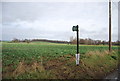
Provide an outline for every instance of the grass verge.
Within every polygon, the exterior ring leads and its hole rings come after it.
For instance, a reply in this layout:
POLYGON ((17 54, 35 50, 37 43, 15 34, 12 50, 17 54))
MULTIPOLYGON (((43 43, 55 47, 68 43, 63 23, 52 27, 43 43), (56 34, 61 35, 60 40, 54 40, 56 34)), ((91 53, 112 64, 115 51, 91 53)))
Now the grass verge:
POLYGON ((63 55, 58 58, 53 59, 43 62, 38 61, 34 60, 30 63, 28 63, 24 60, 20 62, 19 63, 13 70, 12 66, 16 66, 14 65, 9 65, 8 67, 4 67, 5 71, 3 71, 3 79, 12 79, 10 78, 17 79, 100 79, 106 75, 108 73, 112 71, 117 68, 118 62, 118 53, 114 51, 111 53, 110 53, 107 51, 101 51, 103 52, 97 51, 91 51, 84 54, 81 54, 80 59, 80 65, 78 66, 75 65, 75 56, 70 54, 66 55, 63 55))

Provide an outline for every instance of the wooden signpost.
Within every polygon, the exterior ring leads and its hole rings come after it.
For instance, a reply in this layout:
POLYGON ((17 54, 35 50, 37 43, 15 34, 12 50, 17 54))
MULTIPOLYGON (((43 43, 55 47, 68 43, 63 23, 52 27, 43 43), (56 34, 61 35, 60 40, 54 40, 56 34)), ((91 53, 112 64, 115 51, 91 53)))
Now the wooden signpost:
POLYGON ((78 26, 73 26, 72 30, 77 32, 77 52, 75 56, 76 56, 76 65, 79 65, 79 60, 80 56, 79 51, 79 26, 77 25, 78 26))

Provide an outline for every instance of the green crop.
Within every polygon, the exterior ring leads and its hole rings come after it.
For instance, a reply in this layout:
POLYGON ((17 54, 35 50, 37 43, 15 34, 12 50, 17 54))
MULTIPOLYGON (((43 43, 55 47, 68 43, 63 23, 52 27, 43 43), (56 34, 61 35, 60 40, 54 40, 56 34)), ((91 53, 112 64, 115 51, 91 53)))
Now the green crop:
MULTIPOLYGON (((40 58, 45 57, 45 60, 50 60, 48 59, 56 58, 60 56, 62 56, 66 54, 75 55, 76 53, 76 45, 61 44, 49 43, 40 43, 42 42, 38 43, 39 42, 35 43, 29 43, 31 44, 23 43, 3 43, 2 46, 2 51, 3 65, 7 65, 20 63, 18 62, 24 60, 25 60, 29 62, 33 60, 37 60, 40 61, 40 58)), ((86 45, 80 45, 79 52, 80 50, 80 54, 85 54, 86 52, 100 50, 98 51, 108 50, 108 46, 98 46, 90 45, 92 46, 86 45)), ((113 48, 114 50, 117 49, 117 46, 114 46, 113 48)))

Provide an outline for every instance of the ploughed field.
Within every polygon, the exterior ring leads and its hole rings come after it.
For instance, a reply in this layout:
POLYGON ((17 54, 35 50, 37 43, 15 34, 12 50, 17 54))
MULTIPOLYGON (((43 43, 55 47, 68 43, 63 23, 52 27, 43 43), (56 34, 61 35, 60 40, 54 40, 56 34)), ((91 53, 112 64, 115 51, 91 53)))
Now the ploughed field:
POLYGON ((99 78, 103 77, 111 71, 112 71, 117 68, 118 58, 118 48, 119 47, 115 46, 112 47, 113 51, 114 52, 110 53, 108 51, 108 46, 98 45, 80 45, 79 52, 80 50, 80 65, 78 66, 75 65, 75 59, 76 49, 76 45, 66 44, 49 43, 45 42, 41 42, 23 43, 13 43, 3 42, 2 45, 2 70, 3 76, 2 74, 3 79, 13 78, 20 79, 84 79, 99 78))

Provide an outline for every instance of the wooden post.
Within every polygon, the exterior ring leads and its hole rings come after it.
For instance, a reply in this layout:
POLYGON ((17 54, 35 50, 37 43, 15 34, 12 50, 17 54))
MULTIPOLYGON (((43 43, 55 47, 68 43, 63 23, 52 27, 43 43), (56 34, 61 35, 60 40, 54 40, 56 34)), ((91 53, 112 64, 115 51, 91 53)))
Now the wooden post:
POLYGON ((79 26, 77 24, 77 54, 79 54, 79 26))
POLYGON ((112 50, 111 45, 112 47, 111 36, 111 0, 109 0, 109 52, 113 51, 112 50))

